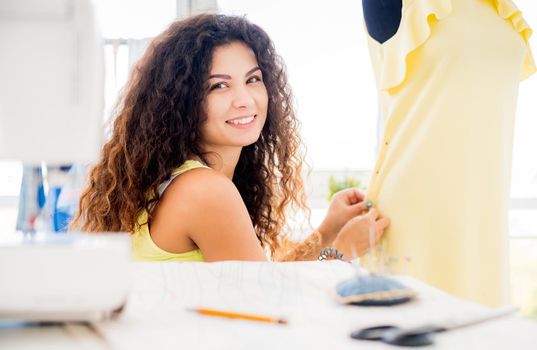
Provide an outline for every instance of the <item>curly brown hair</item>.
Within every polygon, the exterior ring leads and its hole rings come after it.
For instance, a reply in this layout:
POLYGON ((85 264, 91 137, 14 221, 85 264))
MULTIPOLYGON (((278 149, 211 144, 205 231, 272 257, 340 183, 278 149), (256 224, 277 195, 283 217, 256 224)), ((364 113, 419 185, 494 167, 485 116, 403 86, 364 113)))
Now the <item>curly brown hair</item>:
POLYGON ((299 123, 295 115, 284 65, 268 35, 259 27, 242 17, 219 15, 199 15, 175 22, 165 31, 153 40, 143 58, 137 63, 117 104, 111 139, 104 145, 99 161, 90 172, 89 183, 80 199, 79 210, 70 228, 89 232, 122 231, 132 232, 137 224, 137 219, 143 208, 148 212, 159 199, 158 186, 171 176, 172 171, 195 155, 207 163, 204 152, 200 147, 200 127, 207 118, 204 103, 209 90, 208 79, 213 52, 216 47, 239 41, 251 48, 257 59, 269 97, 267 119, 259 138, 255 143, 243 148, 232 179, 247 207, 259 241, 273 255, 279 247, 288 208, 306 209, 302 175, 303 155, 298 131, 299 123))

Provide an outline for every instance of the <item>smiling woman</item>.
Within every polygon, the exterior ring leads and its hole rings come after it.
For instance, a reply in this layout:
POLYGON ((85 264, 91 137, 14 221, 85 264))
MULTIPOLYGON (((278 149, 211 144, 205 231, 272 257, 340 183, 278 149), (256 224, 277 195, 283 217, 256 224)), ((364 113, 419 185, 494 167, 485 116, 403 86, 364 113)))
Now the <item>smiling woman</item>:
POLYGON ((133 233, 134 253, 137 260, 166 261, 266 260, 266 254, 285 260, 315 259, 323 246, 333 245, 349 258, 363 254, 370 244, 370 239, 378 239, 389 222, 373 208, 363 215, 366 208, 361 193, 354 189, 341 192, 334 196, 327 215, 317 230, 302 243, 281 249, 285 240, 284 226, 288 207, 305 209, 305 199, 301 175, 302 161, 297 120, 291 103, 292 99, 282 63, 265 31, 241 17, 218 15, 202 15, 175 22, 152 42, 145 55, 137 64, 120 100, 111 138, 104 146, 101 158, 91 172, 89 186, 81 197, 80 210, 72 226, 85 231, 128 231, 133 233))

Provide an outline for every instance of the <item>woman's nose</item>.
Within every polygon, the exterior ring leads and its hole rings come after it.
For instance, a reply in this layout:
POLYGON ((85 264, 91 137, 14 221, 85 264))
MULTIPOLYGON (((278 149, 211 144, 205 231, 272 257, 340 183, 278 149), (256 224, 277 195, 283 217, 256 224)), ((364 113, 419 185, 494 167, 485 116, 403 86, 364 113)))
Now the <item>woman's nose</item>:
POLYGON ((237 87, 234 92, 233 99, 233 107, 238 108, 244 108, 252 106, 255 102, 254 103, 254 98, 251 91, 250 92, 246 86, 243 87, 237 87))

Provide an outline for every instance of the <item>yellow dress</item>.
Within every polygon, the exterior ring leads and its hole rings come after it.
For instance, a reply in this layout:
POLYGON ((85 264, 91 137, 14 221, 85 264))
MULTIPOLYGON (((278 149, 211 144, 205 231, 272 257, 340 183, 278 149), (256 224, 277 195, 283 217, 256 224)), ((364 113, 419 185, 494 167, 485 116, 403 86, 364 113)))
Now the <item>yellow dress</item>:
MULTIPOLYGON (((132 246, 134 259, 138 261, 152 261, 156 262, 169 261, 187 261, 202 262, 206 260, 199 249, 181 253, 174 253, 166 251, 156 245, 152 240, 147 222, 148 214, 144 209, 140 214, 137 220, 138 224, 132 234, 132 246)), ((160 185, 159 190, 161 195, 172 181, 176 177, 190 170, 203 167, 208 167, 197 161, 192 160, 188 160, 182 165, 173 171, 170 179, 160 185)))
POLYGON ((386 235, 385 256, 399 259, 399 269, 455 295, 493 306, 508 302, 507 218, 514 120, 519 80, 526 78, 536 70, 528 43, 531 30, 511 0, 403 0, 402 18, 398 32, 382 45, 369 37, 370 51, 379 94, 384 129, 377 162, 372 175, 367 196, 381 212, 392 220, 386 235))

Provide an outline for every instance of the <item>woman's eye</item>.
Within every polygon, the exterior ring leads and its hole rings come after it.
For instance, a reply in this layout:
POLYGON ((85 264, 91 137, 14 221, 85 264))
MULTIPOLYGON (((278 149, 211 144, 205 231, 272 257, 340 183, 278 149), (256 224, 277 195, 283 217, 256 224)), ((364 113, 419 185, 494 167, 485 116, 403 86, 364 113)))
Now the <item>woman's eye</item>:
POLYGON ((211 91, 217 89, 221 89, 227 87, 227 84, 223 82, 218 82, 220 83, 213 84, 210 89, 211 91))
POLYGON ((254 76, 250 77, 247 81, 247 83, 251 83, 260 82, 263 80, 258 76, 254 76))

